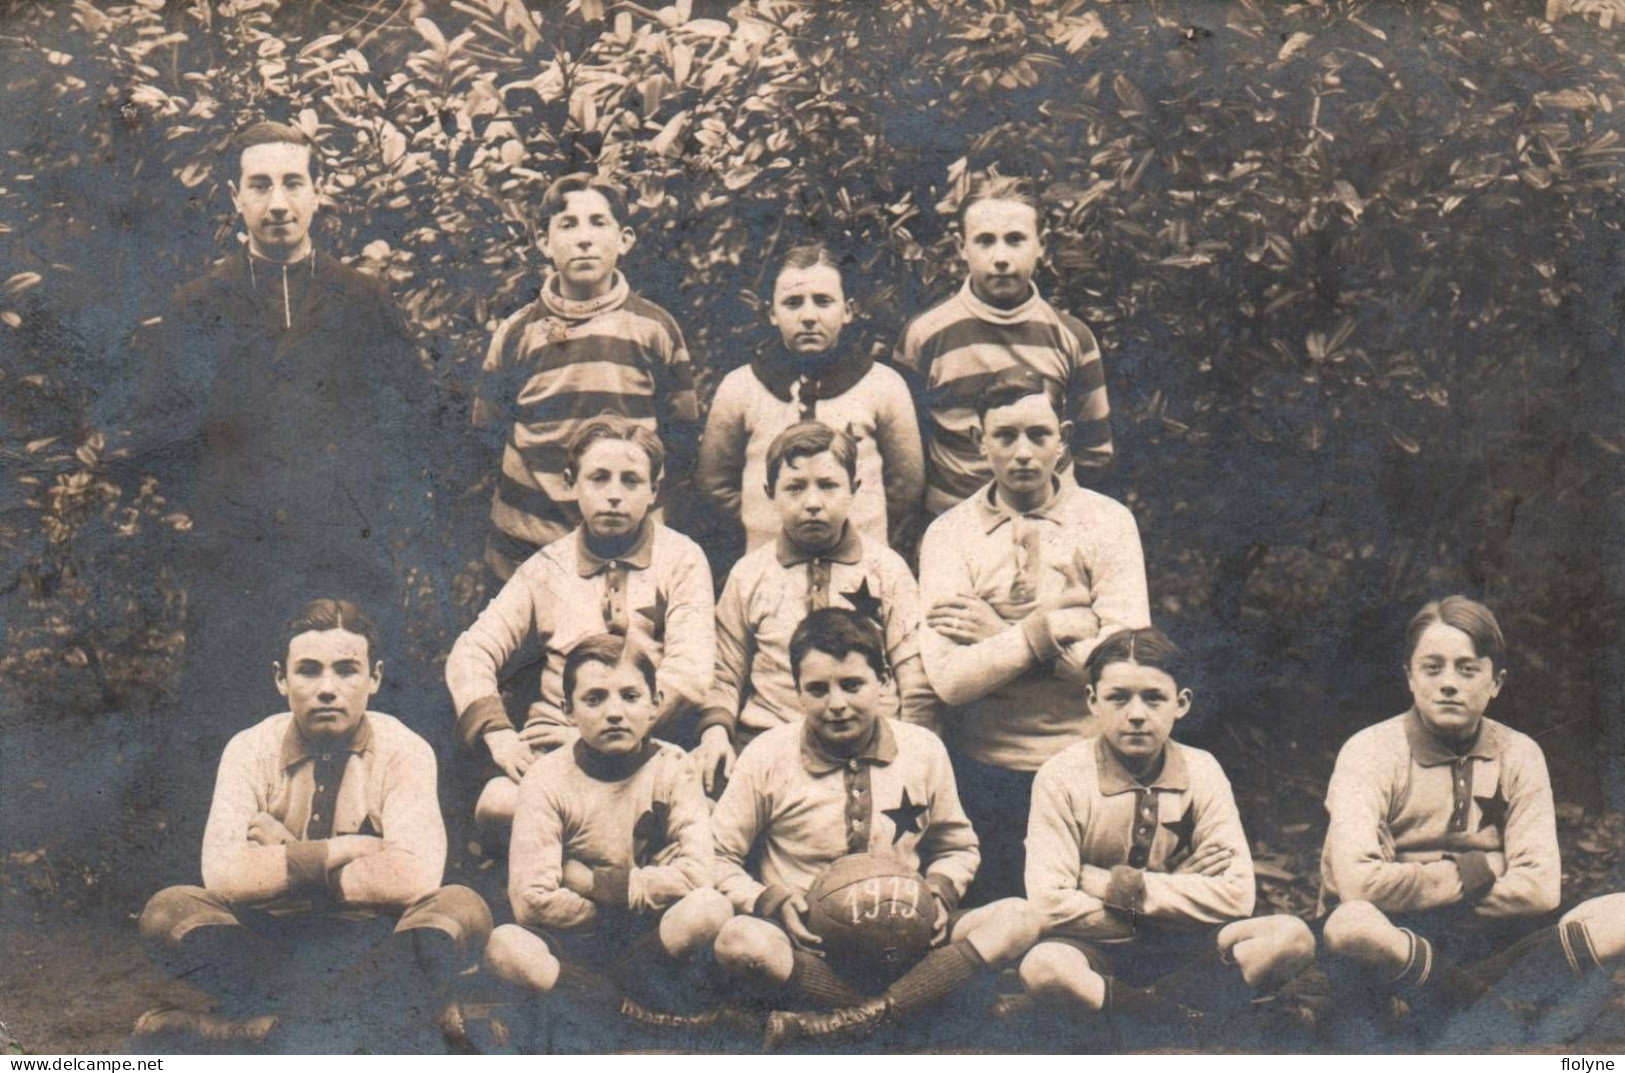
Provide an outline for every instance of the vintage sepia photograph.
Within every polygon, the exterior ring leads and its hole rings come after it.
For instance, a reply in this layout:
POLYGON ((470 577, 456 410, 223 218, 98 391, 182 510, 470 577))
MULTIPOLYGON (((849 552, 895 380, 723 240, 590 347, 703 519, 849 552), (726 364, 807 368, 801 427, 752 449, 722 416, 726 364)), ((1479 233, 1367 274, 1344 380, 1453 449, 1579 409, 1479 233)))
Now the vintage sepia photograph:
POLYGON ((1625 0, 0 0, 0 975, 0 1055, 690 1055, 1605 1055, 1625 1045, 1625 0))

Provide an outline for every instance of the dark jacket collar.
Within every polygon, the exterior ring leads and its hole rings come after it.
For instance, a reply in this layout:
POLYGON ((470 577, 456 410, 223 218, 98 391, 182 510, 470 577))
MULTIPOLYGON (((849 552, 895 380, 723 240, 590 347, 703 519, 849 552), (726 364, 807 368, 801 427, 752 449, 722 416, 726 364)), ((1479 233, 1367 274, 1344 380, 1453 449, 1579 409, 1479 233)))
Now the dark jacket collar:
POLYGON ((804 563, 820 559, 852 565, 861 561, 864 549, 861 536, 848 520, 844 526, 840 539, 832 549, 822 553, 811 552, 792 541, 782 529, 776 540, 775 546, 777 559, 782 567, 788 568, 804 563))
POLYGON ((650 567, 656 526, 652 519, 644 517, 638 537, 625 554, 611 560, 600 557, 589 545, 585 524, 577 527, 577 566, 579 575, 583 578, 590 578, 606 569, 612 562, 623 564, 632 569, 642 570, 650 567))
POLYGON ((792 401, 792 387, 804 376, 806 381, 802 391, 802 403, 807 404, 839 396, 852 388, 870 371, 874 364, 873 356, 839 349, 819 356, 815 367, 809 360, 809 356, 799 355, 779 344, 752 359, 751 367, 758 379, 780 401, 792 401))
POLYGON ((885 765, 895 760, 897 753, 895 735, 890 725, 890 720, 883 716, 876 719, 876 728, 867 747, 855 757, 836 757, 825 750, 820 743, 809 721, 803 720, 800 742, 801 761, 806 770, 813 775, 825 774, 838 769, 855 760, 885 765))
POLYGON ((1187 765, 1181 747, 1171 741, 1165 742, 1162 766, 1157 776, 1148 783, 1144 783, 1126 769, 1102 736, 1095 740, 1095 753, 1097 768, 1097 784, 1102 795, 1109 796, 1141 789, 1150 789, 1182 792, 1188 790, 1190 785, 1187 765))
MULTIPOLYGON (((315 755, 312 745, 300 730, 296 720, 290 720, 282 744, 280 758, 281 766, 285 770, 315 755)), ((333 743, 321 751, 328 752, 345 751, 358 755, 364 754, 372 748, 374 741, 374 733, 369 714, 363 715, 351 737, 342 743, 333 743)))
POLYGON ((616 782, 628 778, 653 758, 660 750, 659 744, 652 738, 646 739, 639 751, 621 756, 611 756, 593 750, 578 738, 572 746, 574 758, 578 767, 591 778, 603 782, 616 782))
POLYGON ((1413 758, 1421 766, 1428 767, 1453 763, 1465 756, 1487 759, 1496 759, 1500 757, 1503 744, 1499 726, 1488 719, 1482 719, 1476 739, 1465 748, 1459 748, 1441 739, 1424 724, 1414 706, 1404 717, 1404 728, 1413 758))

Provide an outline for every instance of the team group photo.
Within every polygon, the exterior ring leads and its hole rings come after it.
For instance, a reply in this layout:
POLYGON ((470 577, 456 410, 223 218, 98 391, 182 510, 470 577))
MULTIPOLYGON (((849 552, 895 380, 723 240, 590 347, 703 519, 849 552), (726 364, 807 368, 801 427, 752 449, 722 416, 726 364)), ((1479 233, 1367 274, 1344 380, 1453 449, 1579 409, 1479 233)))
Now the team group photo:
POLYGON ((1625 51, 1613 0, 1226 2, 1063 0, 77 0, 0 8, 0 76, 17 108, 0 156, 0 459, 0 728, 0 1047, 8 1054, 1608 1054, 1625 1042, 1625 435, 1622 426, 1625 51))

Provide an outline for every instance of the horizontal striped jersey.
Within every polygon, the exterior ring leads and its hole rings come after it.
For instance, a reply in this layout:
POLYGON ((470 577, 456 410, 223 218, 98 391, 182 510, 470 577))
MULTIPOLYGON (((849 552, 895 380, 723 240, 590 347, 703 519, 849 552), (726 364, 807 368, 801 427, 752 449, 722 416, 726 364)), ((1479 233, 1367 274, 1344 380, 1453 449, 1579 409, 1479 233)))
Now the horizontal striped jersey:
MULTIPOLYGON (((958 293, 914 318, 905 329, 894 356, 896 364, 917 374, 924 384, 924 408, 928 411, 926 507, 937 515, 970 496, 991 479, 991 471, 979 451, 973 434, 977 424, 974 400, 993 376, 1012 366, 1025 366, 1056 385, 1063 395, 1065 417, 1074 424, 1070 445, 1070 461, 1086 468, 1104 468, 1113 454, 1108 399, 1098 344, 1088 326, 1048 304, 1036 291, 1020 306, 1005 311, 977 299, 967 281, 958 293)), ((1071 478, 1073 465, 1063 462, 1060 472, 1071 478)))
POLYGON ((529 555, 570 532, 580 522, 575 496, 563 478, 569 442, 584 421, 607 411, 631 418, 659 433, 662 419, 697 420, 691 362, 678 325, 664 309, 632 293, 619 272, 610 293, 580 303, 561 297, 553 277, 544 284, 539 298, 504 321, 495 332, 484 363, 474 419, 482 427, 507 427, 501 469, 492 502, 493 533, 486 558, 504 579, 529 555))

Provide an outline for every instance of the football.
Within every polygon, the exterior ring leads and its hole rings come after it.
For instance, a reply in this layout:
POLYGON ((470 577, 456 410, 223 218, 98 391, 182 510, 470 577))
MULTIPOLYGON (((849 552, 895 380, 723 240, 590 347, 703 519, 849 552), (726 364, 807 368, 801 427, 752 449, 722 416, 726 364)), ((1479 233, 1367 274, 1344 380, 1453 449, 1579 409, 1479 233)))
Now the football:
POLYGON ((928 951, 937 921, 937 903, 924 877, 893 856, 863 852, 838 859, 820 875, 808 892, 808 928, 823 940, 823 948, 833 967, 855 981, 885 985, 911 967, 928 951))

